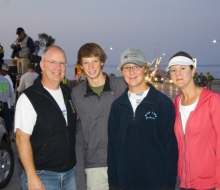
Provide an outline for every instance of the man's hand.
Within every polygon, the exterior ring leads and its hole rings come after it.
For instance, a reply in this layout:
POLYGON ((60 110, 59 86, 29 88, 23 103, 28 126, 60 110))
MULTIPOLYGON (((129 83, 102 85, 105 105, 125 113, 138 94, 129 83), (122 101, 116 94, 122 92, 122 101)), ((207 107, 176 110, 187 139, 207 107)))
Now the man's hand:
POLYGON ((32 146, 31 148, 30 138, 30 134, 28 134, 24 132, 19 129, 17 129, 16 134, 16 142, 19 155, 20 159, 25 171, 27 177, 28 183, 27 181, 28 190, 44 190, 44 186, 41 180, 37 174, 36 171, 34 164, 32 146))
POLYGON ((29 177, 28 176, 28 180, 27 187, 28 185, 28 190, 45 190, 44 186, 40 178, 36 175, 37 176, 29 177))

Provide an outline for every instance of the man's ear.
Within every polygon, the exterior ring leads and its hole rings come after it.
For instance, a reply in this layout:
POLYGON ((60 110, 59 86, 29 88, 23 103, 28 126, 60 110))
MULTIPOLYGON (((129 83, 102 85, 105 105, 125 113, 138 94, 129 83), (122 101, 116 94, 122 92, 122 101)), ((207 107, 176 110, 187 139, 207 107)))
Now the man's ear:
POLYGON ((43 72, 44 70, 44 62, 42 61, 40 61, 40 67, 43 72))
POLYGON ((101 67, 102 66, 105 64, 101 63, 101 67))

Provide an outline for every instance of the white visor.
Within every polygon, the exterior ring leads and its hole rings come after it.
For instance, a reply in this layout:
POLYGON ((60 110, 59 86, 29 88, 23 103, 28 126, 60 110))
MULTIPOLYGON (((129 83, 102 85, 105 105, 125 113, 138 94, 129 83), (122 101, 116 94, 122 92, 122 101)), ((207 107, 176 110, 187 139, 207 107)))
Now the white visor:
POLYGON ((191 61, 191 59, 184 56, 177 56, 173 58, 169 61, 168 67, 166 69, 167 73, 169 71, 169 67, 173 66, 174 65, 193 65, 195 68, 195 65, 193 61, 192 59, 191 61))

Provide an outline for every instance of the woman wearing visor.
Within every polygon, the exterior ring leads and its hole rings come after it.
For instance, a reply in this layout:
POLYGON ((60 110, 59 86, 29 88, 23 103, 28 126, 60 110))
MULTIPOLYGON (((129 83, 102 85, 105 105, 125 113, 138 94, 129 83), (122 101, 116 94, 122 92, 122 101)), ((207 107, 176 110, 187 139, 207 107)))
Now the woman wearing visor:
POLYGON ((196 70, 194 64, 192 57, 188 54, 184 52, 179 52, 171 57, 166 71, 170 71, 171 78, 176 86, 181 89, 182 93, 177 96, 174 101, 176 111, 175 132, 177 138, 179 154, 178 165, 178 176, 180 180, 180 187, 184 189, 203 190, 220 189, 220 107, 220 96, 215 92, 196 86, 193 79, 194 74, 196 70))

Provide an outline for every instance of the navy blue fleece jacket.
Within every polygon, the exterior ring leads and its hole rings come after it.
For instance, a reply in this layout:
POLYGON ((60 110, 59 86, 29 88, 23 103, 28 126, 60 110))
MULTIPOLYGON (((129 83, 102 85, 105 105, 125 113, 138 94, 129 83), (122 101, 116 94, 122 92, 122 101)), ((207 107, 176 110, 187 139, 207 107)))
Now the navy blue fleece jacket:
POLYGON ((128 88, 119 98, 115 100, 111 108, 108 125, 108 155, 107 159, 108 167, 108 177, 110 189, 143 190, 148 190, 175 189, 177 170, 177 157, 178 159, 177 143, 174 131, 175 112, 173 103, 169 98, 157 90, 150 84, 147 85, 151 87, 147 95, 138 106, 134 114, 130 101, 128 98, 128 88))

